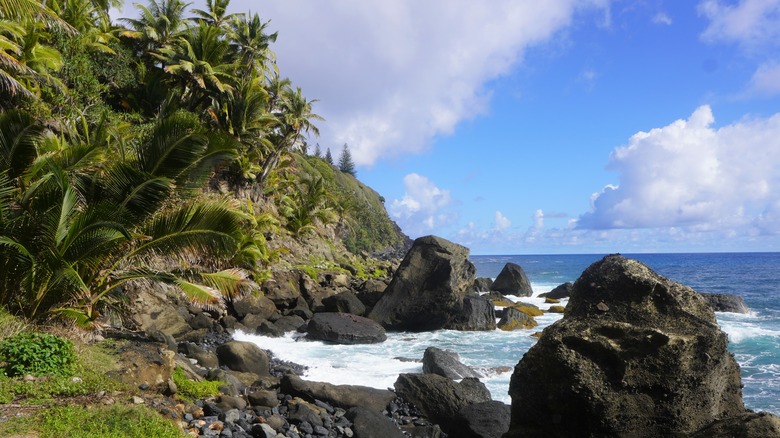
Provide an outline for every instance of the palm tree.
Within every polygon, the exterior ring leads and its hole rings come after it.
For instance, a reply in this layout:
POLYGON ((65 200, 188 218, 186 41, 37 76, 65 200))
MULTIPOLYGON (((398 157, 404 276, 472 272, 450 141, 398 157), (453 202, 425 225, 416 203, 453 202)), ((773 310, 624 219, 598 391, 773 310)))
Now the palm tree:
POLYGON ((262 165, 262 170, 257 181, 262 183, 267 179, 270 173, 277 165, 282 153, 293 150, 300 145, 301 150, 305 153, 305 134, 319 135, 319 130, 311 121, 316 120, 325 120, 320 116, 312 112, 312 104, 318 100, 307 100, 298 86, 295 90, 288 88, 284 89, 279 100, 280 107, 275 113, 278 125, 273 135, 274 150, 264 157, 262 165))
POLYGON ((196 118, 182 114, 160 121, 149 136, 124 160, 114 153, 111 160, 105 159, 105 134, 67 135, 65 140, 53 139, 34 119, 23 113, 13 111, 0 115, 0 146, 6 158, 0 162, 0 303, 29 317, 51 314, 65 316, 86 325, 93 324, 121 293, 124 284, 142 279, 167 282, 177 286, 192 302, 204 305, 219 305, 221 298, 218 288, 229 296, 238 296, 253 286, 245 272, 233 269, 212 274, 150 269, 149 261, 159 257, 215 260, 227 260, 234 256, 243 240, 248 217, 229 201, 217 199, 191 197, 192 193, 212 171, 214 164, 235 158, 235 147, 229 139, 204 132, 196 118))
POLYGON ((236 64, 244 69, 244 74, 254 74, 265 75, 270 63, 273 67, 276 74, 275 54, 269 47, 277 38, 277 32, 269 34, 265 31, 270 22, 263 22, 257 14, 253 14, 248 18, 243 15, 236 17, 229 21, 229 34, 231 50, 237 55, 236 64))
POLYGON ((167 46, 176 41, 182 30, 187 26, 187 21, 184 17, 184 13, 189 4, 179 0, 156 0, 149 0, 148 7, 138 4, 134 4, 141 14, 139 19, 124 18, 119 19, 127 24, 133 29, 124 31, 120 35, 139 41, 141 48, 144 52, 151 52, 167 46))
POLYGON ((219 27, 226 26, 227 22, 244 14, 226 14, 230 0, 207 0, 207 12, 196 8, 192 11, 198 16, 192 19, 195 21, 203 22, 210 26, 219 27))

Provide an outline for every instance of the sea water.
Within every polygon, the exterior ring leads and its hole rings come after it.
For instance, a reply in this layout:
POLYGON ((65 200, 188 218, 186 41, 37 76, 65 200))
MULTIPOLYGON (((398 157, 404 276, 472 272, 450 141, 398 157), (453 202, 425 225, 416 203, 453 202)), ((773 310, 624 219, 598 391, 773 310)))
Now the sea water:
MULTIPOLYGON (((513 331, 463 332, 444 330, 423 333, 389 332, 387 341, 380 344, 360 345, 336 345, 306 340, 298 334, 290 333, 280 339, 237 333, 234 338, 254 342, 262 348, 270 350, 279 358, 308 366, 305 378, 337 384, 352 384, 391 389, 399 373, 422 372, 421 358, 426 347, 433 346, 458 352, 462 362, 475 368, 485 376, 481 380, 486 384, 494 399, 509 403, 508 388, 512 370, 522 356, 536 341, 531 335, 559 319, 562 315, 547 313, 536 318, 540 325, 534 329, 513 331)), ((625 255, 641 261, 660 274, 702 292, 735 294, 743 297, 751 310, 751 314, 716 313, 719 324, 729 337, 729 348, 741 366, 744 400, 748 408, 780 414, 780 253, 737 253, 733 254, 645 254, 625 255)), ((532 303, 544 309, 549 307, 539 295, 566 281, 573 281, 592 263, 601 259, 601 255, 526 255, 520 256, 471 256, 478 276, 494 278, 508 261, 523 267, 532 284, 535 296, 511 299, 532 303)))

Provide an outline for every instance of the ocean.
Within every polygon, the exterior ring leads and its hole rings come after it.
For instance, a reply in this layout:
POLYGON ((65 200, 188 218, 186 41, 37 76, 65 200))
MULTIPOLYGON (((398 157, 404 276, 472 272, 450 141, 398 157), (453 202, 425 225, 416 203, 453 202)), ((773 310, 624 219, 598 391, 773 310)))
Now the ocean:
MULTIPOLYGON (((534 329, 509 332, 498 330, 487 332, 463 332, 444 330, 423 333, 391 332, 384 343, 368 345, 334 345, 302 339, 299 334, 289 333, 281 339, 238 333, 234 337, 239 340, 251 341, 282 359, 309 366, 305 379, 341 384, 354 384, 382 388, 392 388, 398 374, 422 372, 421 358, 425 349, 430 346, 453 350, 460 354, 462 362, 475 368, 485 376, 482 380, 487 386, 495 400, 512 403, 507 393, 512 370, 522 356, 537 340, 530 335, 559 319, 562 315, 546 314, 536 318, 540 325, 534 329)), ((661 275, 691 287, 700 292, 737 294, 743 297, 751 310, 750 314, 715 313, 721 328, 729 337, 729 348, 741 367, 744 401, 748 408, 780 415, 780 253, 698 253, 692 254, 625 254, 644 263, 661 275)), ((503 255, 499 256, 471 256, 478 276, 495 278, 506 263, 511 262, 522 266, 532 284, 534 296, 521 298, 544 309, 549 307, 539 295, 567 281, 574 281, 592 263, 601 259, 602 255, 503 255)))

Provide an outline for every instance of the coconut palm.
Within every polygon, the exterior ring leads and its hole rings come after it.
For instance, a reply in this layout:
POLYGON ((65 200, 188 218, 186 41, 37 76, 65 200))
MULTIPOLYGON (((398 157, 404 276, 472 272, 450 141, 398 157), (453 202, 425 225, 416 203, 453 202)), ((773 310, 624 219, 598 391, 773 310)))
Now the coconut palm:
POLYGON ((138 4, 134 4, 141 14, 140 18, 123 18, 119 20, 126 23, 132 28, 124 31, 120 35, 137 40, 144 52, 154 51, 171 44, 178 39, 181 31, 187 27, 187 21, 184 17, 184 13, 189 4, 179 0, 149 0, 148 7, 138 4))
POLYGON ((227 14, 227 10, 230 0, 207 0, 207 10, 194 9, 192 12, 196 14, 197 17, 193 18, 194 21, 203 22, 208 25, 216 27, 224 27, 231 20, 244 14, 227 14))
POLYGON ((275 61, 275 55, 269 45, 277 40, 277 33, 266 33, 266 29, 269 23, 261 20, 258 14, 251 14, 248 18, 243 15, 233 18, 229 23, 229 34, 231 48, 237 56, 236 64, 241 67, 244 75, 253 75, 265 76, 269 66, 273 68, 273 72, 278 76, 275 61))

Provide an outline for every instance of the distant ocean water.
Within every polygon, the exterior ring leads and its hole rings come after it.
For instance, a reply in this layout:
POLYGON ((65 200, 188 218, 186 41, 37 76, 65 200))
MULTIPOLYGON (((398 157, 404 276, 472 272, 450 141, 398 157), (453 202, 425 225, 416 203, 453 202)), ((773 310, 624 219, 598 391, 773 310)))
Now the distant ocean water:
MULTIPOLYGON (((290 333, 280 339, 237 333, 235 339, 252 341, 283 359, 309 366, 306 379, 342 384, 356 384, 382 388, 392 387, 399 373, 421 372, 422 367, 419 361, 428 345, 459 352, 463 362, 482 371, 487 377, 482 379, 489 388, 494 399, 511 403, 507 393, 511 369, 536 341, 530 335, 559 319, 560 315, 546 314, 536 318, 540 326, 532 330, 479 332, 462 332, 446 330, 424 333, 388 333, 388 340, 382 344, 349 346, 333 345, 299 339, 298 335, 290 333)), ((716 313, 719 324, 729 337, 729 349, 735 356, 742 370, 743 394, 747 408, 780 414, 780 253, 720 253, 710 254, 625 254, 644 263, 661 275, 691 287, 700 292, 737 294, 743 297, 752 311, 748 315, 716 313)), ((562 283, 576 280, 585 268, 603 255, 567 255, 503 256, 471 256, 478 276, 494 278, 508 261, 523 267, 532 284, 534 297, 521 298, 542 308, 550 307, 537 295, 548 291, 562 283)))

